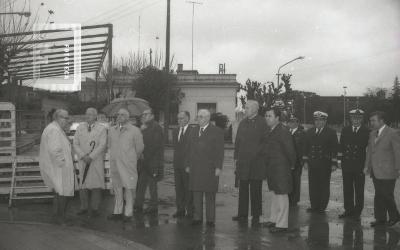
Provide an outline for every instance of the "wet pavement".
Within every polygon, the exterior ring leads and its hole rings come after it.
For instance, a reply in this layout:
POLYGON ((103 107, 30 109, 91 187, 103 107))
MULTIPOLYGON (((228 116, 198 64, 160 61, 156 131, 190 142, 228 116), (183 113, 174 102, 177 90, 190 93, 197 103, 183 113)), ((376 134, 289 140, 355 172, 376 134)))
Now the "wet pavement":
MULTIPOLYGON (((331 183, 331 197, 326 214, 310 214, 305 211, 309 207, 308 196, 307 170, 303 171, 301 200, 298 207, 291 208, 290 215, 290 232, 285 234, 271 235, 266 228, 251 228, 249 223, 240 225, 230 219, 237 211, 238 190, 234 186, 233 161, 233 150, 227 149, 225 155, 224 169, 220 181, 220 189, 217 195, 217 216, 216 227, 212 229, 205 227, 192 227, 188 219, 175 219, 171 216, 175 211, 175 195, 173 179, 173 171, 171 163, 172 154, 170 148, 166 152, 166 162, 165 177, 163 181, 159 183, 159 216, 136 216, 130 223, 107 221, 106 217, 112 212, 113 202, 113 196, 105 193, 100 217, 94 218, 79 217, 75 214, 79 209, 79 201, 77 197, 71 202, 68 213, 73 222, 74 227, 65 227, 50 225, 52 208, 50 203, 37 202, 36 204, 19 202, 13 209, 9 210, 5 201, 0 203, 0 221, 22 223, 39 222, 60 230, 66 230, 66 234, 73 228, 95 232, 118 239, 123 239, 142 244, 153 249, 168 250, 195 250, 212 249, 225 250, 289 249, 399 249, 400 234, 392 229, 381 228, 375 229, 368 226, 373 219, 373 196, 374 190, 371 180, 367 177, 365 195, 365 208, 360 222, 337 219, 343 208, 341 171, 333 172, 331 183)), ((266 183, 264 183, 263 200, 263 216, 262 220, 266 221, 269 215, 270 195, 266 190, 266 183)), ((400 199, 400 188, 397 184, 395 197, 400 199)), ((0 250, 2 245, 5 236, 0 232, 0 250)), ((131 244, 128 249, 137 249, 131 244)))

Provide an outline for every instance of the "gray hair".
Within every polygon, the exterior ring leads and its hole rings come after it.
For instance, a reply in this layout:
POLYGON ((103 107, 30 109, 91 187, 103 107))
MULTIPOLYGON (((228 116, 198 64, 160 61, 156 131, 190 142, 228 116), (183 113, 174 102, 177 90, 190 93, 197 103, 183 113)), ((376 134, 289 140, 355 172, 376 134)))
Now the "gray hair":
POLYGON ((89 112, 94 114, 95 115, 99 114, 97 113, 97 109, 93 108, 94 107, 89 107, 88 109, 87 107, 86 113, 88 113, 89 112))
POLYGON ((64 109, 57 109, 53 114, 53 120, 57 120, 61 114, 65 112, 66 113, 67 113, 69 112, 64 109))

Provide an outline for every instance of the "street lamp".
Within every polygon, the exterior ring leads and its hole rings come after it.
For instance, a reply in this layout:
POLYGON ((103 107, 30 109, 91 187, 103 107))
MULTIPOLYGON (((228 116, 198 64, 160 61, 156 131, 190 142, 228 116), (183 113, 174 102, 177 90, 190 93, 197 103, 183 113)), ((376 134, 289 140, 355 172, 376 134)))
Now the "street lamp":
POLYGON ((343 96, 344 100, 343 98, 343 113, 344 111, 343 116, 343 127, 346 126, 346 97, 347 91, 346 93, 347 86, 343 86, 344 93, 343 96))
POLYGON ((288 62, 280 66, 278 69, 277 77, 278 77, 277 81, 277 85, 279 86, 280 74, 280 69, 285 66, 297 60, 301 60, 305 58, 304 56, 300 56, 296 58, 295 58, 288 62))
POLYGON ((306 98, 307 98, 305 94, 303 92, 303 106, 304 104, 303 111, 304 111, 303 116, 304 116, 303 119, 304 124, 306 124, 306 98))

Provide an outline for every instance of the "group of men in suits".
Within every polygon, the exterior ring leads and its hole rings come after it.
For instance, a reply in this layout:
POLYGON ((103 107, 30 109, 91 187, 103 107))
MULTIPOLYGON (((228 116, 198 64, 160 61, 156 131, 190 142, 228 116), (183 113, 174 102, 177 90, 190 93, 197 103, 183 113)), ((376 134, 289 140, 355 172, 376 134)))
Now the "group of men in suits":
POLYGON ((206 225, 209 227, 215 227, 215 204, 216 194, 218 190, 219 178, 223 164, 224 156, 224 134, 223 130, 213 125, 210 121, 211 115, 208 110, 203 109, 198 112, 197 116, 198 126, 189 126, 190 113, 186 111, 178 113, 178 122, 179 126, 173 133, 174 150, 173 163, 174 167, 176 198, 177 211, 173 216, 178 218, 186 216, 192 218, 192 225, 196 226, 203 224, 203 199, 205 196, 206 216, 206 225))

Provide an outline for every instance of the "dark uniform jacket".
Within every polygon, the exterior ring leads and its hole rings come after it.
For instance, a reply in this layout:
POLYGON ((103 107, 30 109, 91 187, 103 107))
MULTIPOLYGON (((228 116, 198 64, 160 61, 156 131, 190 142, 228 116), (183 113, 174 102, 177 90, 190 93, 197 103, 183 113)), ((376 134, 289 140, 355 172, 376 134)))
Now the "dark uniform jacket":
POLYGON ((308 160, 310 167, 314 166, 318 167, 319 166, 331 166, 331 160, 337 156, 338 146, 338 141, 336 132, 332 129, 326 126, 325 126, 319 134, 320 135, 316 135, 316 127, 311 128, 306 132, 304 150, 304 155, 308 160))
POLYGON ((194 129, 194 128, 189 125, 188 126, 185 132, 181 138, 181 140, 178 140, 179 133, 180 129, 180 127, 179 127, 173 131, 173 146, 174 150, 173 155, 173 164, 174 168, 180 169, 184 169, 189 166, 189 162, 190 142, 190 135, 194 129))
POLYGON ((273 130, 268 133, 264 150, 264 154, 266 165, 268 186, 270 190, 275 192, 275 194, 289 194, 292 190, 292 170, 294 167, 296 159, 296 155, 294 143, 292 136, 287 128, 280 123, 273 130))
POLYGON ((295 167, 296 169, 301 168, 302 168, 302 159, 304 152, 305 137, 305 133, 304 128, 299 126, 292 136, 293 136, 295 149, 296 151, 296 162, 295 167))
POLYGON ((261 180, 265 178, 265 166, 264 159, 262 155, 263 144, 265 139, 266 134, 269 129, 264 118, 260 116, 256 116, 254 119, 250 119, 246 118, 241 121, 238 127, 235 143, 234 159, 237 160, 236 172, 237 176, 240 180, 261 180))
POLYGON ((353 171, 362 172, 364 167, 366 156, 366 149, 368 145, 369 135, 369 130, 365 126, 361 126, 355 134, 353 131, 353 126, 347 126, 342 129, 340 140, 340 146, 339 151, 342 155, 341 160, 342 158, 342 171, 353 171))
POLYGON ((224 157, 224 131, 210 123, 200 137, 199 134, 200 127, 195 128, 190 135, 190 156, 189 165, 190 169, 189 176, 189 188, 191 191, 204 192, 218 192, 219 177, 215 176, 215 169, 222 169, 224 157))
POLYGON ((156 121, 152 121, 142 132, 143 136, 144 148, 143 154, 144 158, 141 164, 144 171, 145 171, 150 175, 156 174, 159 176, 163 176, 163 170, 164 148, 164 144, 163 131, 160 125, 156 121))

